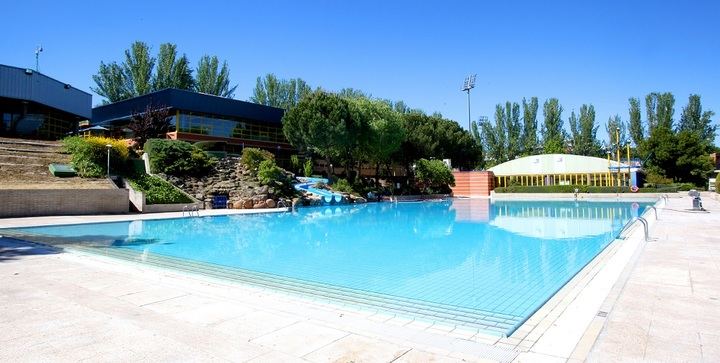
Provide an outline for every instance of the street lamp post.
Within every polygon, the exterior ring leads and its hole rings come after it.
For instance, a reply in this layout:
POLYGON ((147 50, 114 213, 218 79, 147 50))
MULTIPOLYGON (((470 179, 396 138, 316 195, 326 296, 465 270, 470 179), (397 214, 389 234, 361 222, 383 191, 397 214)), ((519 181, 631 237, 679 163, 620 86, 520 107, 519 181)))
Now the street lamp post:
POLYGON ((110 178, 110 150, 112 149, 112 145, 110 144, 106 144, 107 152, 107 177, 110 178))
POLYGON ((472 133, 471 124, 471 120, 470 97, 470 90, 474 88, 476 75, 474 74, 465 78, 462 90, 463 91, 467 92, 468 106, 468 131, 472 133))

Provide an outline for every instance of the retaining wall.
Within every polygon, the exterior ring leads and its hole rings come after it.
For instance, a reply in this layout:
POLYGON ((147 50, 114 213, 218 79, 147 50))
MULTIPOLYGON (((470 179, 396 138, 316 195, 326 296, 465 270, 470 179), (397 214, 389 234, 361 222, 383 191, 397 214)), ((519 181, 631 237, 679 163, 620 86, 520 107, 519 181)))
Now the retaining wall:
POLYGON ((5 189, 0 191, 0 218, 63 215, 110 214, 120 214, 129 212, 128 190, 124 189, 5 189))

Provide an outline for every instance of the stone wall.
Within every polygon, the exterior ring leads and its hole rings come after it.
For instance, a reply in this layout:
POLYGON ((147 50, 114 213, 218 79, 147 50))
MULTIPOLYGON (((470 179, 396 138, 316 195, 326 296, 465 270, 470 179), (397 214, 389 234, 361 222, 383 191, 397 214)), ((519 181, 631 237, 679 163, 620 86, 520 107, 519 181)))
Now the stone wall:
POLYGON ((0 218, 17 217, 63 215, 108 214, 120 214, 129 212, 128 190, 123 189, 8 189, 0 191, 0 218))
POLYGON ((455 178, 455 187, 451 188, 454 197, 489 197, 491 192, 494 188, 494 176, 493 172, 487 171, 470 171, 466 172, 456 171, 452 173, 455 178))

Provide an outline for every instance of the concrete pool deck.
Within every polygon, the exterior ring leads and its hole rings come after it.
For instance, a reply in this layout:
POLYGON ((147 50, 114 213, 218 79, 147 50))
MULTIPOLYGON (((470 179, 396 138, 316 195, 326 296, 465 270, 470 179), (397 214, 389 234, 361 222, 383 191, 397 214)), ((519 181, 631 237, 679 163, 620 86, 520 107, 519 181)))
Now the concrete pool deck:
MULTIPOLYGON (((704 273, 718 272, 718 247, 707 239, 701 245, 686 241, 686 231, 696 224, 705 228, 701 234, 710 239, 716 234, 720 203, 705 199, 709 214, 684 214, 678 219, 672 209, 685 209, 690 203, 689 198, 671 198, 666 213, 650 233, 656 240, 636 248, 624 241, 599 256, 544 307, 511 337, 501 339, 431 323, 302 299, 248 286, 207 279, 86 254, 68 253, 5 239, 0 246, 0 324, 5 332, 0 338, 0 360, 38 360, 73 361, 88 359, 105 361, 152 360, 306 361, 418 361, 580 361, 590 352, 589 359, 597 361, 639 359, 612 345, 615 334, 627 335, 627 329, 614 323, 645 311, 635 311, 632 304, 622 313, 624 297, 631 287, 636 269, 618 259, 637 255, 638 267, 655 244, 661 246, 671 238, 684 241, 683 257, 688 254, 713 261, 704 273), (607 272, 605 264, 626 272, 617 283, 601 276, 607 272), (591 313, 588 324, 570 324, 580 316, 587 320, 588 309, 591 313), (608 314, 606 319, 593 318, 598 311, 595 304, 608 314), (607 299, 598 285, 613 290, 607 299)), ((720 331, 716 295, 718 285, 702 275, 708 285, 699 290, 709 298, 691 300, 684 308, 703 313, 705 327, 720 331), (705 306, 706 300, 715 301, 715 305, 705 306)), ((676 279, 655 276, 656 289, 675 297, 676 279), (672 285, 666 292, 664 282, 672 285)), ((679 259, 673 253, 649 260, 661 267, 679 259)), ((73 221, 53 217, 52 223, 80 223, 96 217, 71 217, 73 221)), ((672 322, 675 315, 662 316, 664 323, 672 322)), ((10 227, 7 220, 0 220, 0 227, 10 227)), ((714 357, 706 347, 704 358, 714 357)), ((659 347, 646 344, 651 353, 659 347)), ((656 324, 653 331, 656 336, 661 329, 656 324)), ((23 225, 15 219, 13 227, 23 225)), ((110 216, 116 221, 123 216, 110 216)))

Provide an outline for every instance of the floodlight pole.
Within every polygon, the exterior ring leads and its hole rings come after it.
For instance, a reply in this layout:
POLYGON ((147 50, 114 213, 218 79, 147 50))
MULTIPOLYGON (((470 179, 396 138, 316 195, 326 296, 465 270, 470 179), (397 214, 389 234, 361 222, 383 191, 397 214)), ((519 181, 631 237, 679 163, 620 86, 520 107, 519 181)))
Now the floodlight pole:
POLYGON ((470 89, 467 89, 468 108, 468 129, 472 134, 471 121, 471 114, 470 95, 470 89))
POLYGON ((36 60, 36 72, 39 72, 39 55, 43 50, 42 46, 40 45, 36 48, 35 52, 36 60))
POLYGON ((472 133, 471 122, 471 116, 470 95, 470 91, 475 85, 475 80, 476 74, 475 76, 474 74, 467 77, 464 82, 462 90, 467 92, 468 106, 468 132, 472 133))

